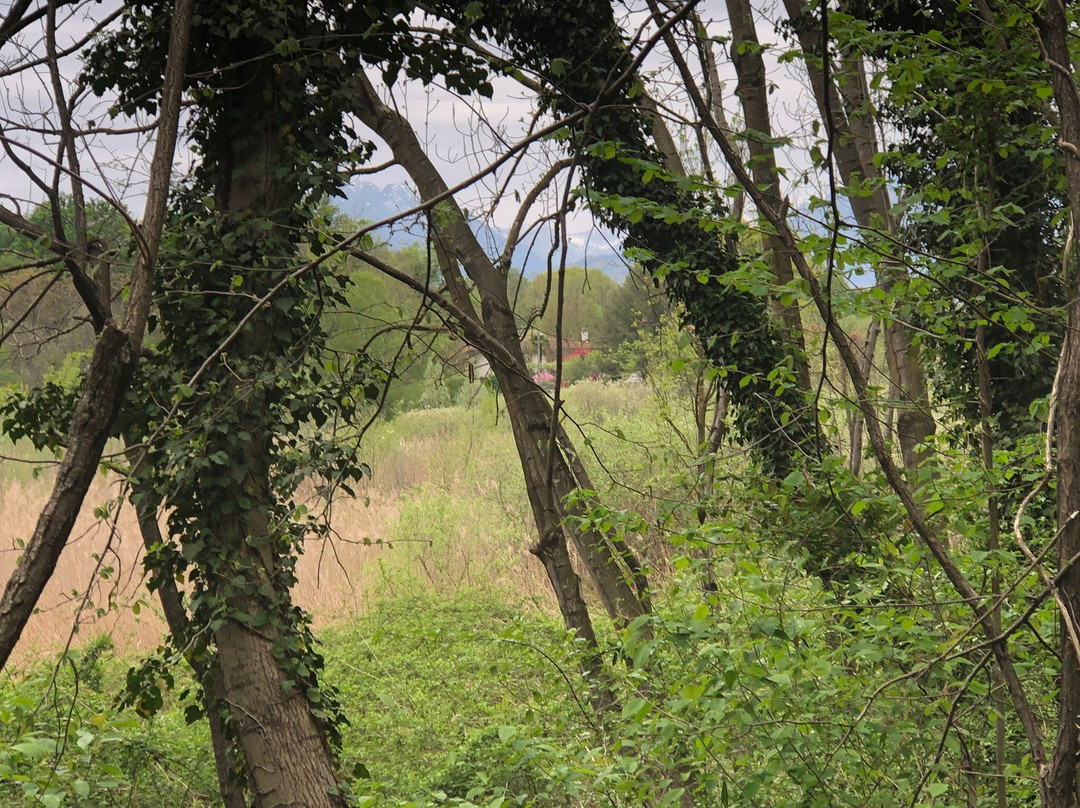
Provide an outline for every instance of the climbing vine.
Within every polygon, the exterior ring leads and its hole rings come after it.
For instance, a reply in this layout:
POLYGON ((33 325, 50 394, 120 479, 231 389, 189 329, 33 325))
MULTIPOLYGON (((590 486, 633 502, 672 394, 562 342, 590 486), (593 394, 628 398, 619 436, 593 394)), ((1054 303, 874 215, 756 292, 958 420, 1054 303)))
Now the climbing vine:
MULTIPOLYGON (((321 734, 336 746, 343 720, 335 695, 320 682, 322 659, 307 616, 289 597, 305 541, 327 537, 329 528, 310 514, 300 486, 310 480, 324 497, 360 479, 368 471, 355 455, 356 430, 383 377, 363 356, 343 356, 327 350, 321 315, 325 307, 345 303, 345 282, 320 255, 324 247, 312 225, 321 199, 337 192, 350 166, 368 159, 372 145, 357 138, 347 122, 349 75, 358 68, 355 52, 344 49, 339 31, 358 29, 380 54, 395 47, 393 17, 374 7, 262 0, 258 2, 203 5, 193 23, 189 94, 196 99, 187 133, 200 160, 175 195, 156 288, 157 311, 149 324, 157 342, 130 411, 147 417, 126 425, 126 436, 143 444, 144 455, 131 470, 137 504, 168 509, 168 539, 146 553, 150 588, 184 580, 188 627, 172 635, 169 647, 129 675, 130 698, 147 712, 161 705, 156 680, 170 681, 169 666, 182 655, 191 661, 209 692, 211 671, 225 670, 225 688, 244 686, 229 680, 229 665, 257 664, 257 660, 226 660, 225 655, 266 648, 278 673, 269 686, 302 700, 321 734)), ((167 3, 129 3, 121 28, 91 54, 86 72, 95 91, 114 88, 120 112, 142 108, 159 71, 167 3)), ((265 764, 247 759, 258 747, 259 717, 231 702, 209 706, 222 711, 249 781, 264 775, 265 764)), ((189 719, 199 718, 205 701, 197 699, 189 707, 189 719)))
POLYGON ((584 195, 602 222, 625 235, 625 247, 663 286, 670 299, 679 304, 684 322, 698 336, 708 359, 722 377, 735 411, 735 427, 769 473, 784 476, 798 451, 812 450, 816 440, 813 419, 794 380, 792 352, 770 315, 766 281, 741 261, 721 235, 718 224, 730 216, 719 194, 699 181, 671 175, 649 137, 650 119, 642 105, 643 87, 636 74, 616 82, 631 66, 630 53, 608 2, 596 1, 572 4, 487 3, 467 5, 464 10, 454 3, 439 4, 440 13, 496 42, 544 80, 543 102, 555 115, 590 109, 590 114, 567 127, 567 146, 578 156, 585 180, 584 195))

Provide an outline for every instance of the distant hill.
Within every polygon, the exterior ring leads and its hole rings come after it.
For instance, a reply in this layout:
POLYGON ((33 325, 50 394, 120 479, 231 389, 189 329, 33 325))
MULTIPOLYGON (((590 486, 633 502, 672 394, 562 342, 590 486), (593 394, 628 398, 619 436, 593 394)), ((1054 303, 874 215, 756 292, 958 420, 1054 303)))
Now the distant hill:
MULTIPOLYGON (((381 187, 367 181, 348 186, 345 197, 333 201, 341 212, 355 219, 373 222, 390 218, 417 205, 418 197, 408 185, 399 183, 381 187)), ((620 284, 628 272, 621 253, 621 243, 616 236, 599 228, 569 234, 567 265, 601 270, 620 284)), ((551 243, 550 232, 546 228, 529 242, 515 249, 513 264, 524 269, 525 275, 531 278, 546 272, 551 243)), ((426 238, 425 222, 422 216, 412 216, 380 230, 378 234, 396 248, 421 242, 426 238)), ((475 219, 470 222, 482 245, 491 253, 500 252, 506 243, 507 231, 501 228, 491 227, 481 220, 475 219)))

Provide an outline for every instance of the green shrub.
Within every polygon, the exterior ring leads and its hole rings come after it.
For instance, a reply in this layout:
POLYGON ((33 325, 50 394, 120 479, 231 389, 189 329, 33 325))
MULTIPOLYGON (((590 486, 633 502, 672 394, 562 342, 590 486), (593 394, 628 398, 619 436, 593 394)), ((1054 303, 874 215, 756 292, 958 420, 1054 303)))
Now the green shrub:
POLYGON ((78 652, 72 652, 57 660, 36 664, 20 678, 8 678, 0 688, 0 803, 13 806, 103 808, 156 808, 163 805, 196 808, 219 803, 213 756, 205 725, 187 725, 180 707, 170 700, 167 708, 149 720, 116 708, 116 693, 126 662, 116 657, 111 639, 100 637, 78 652))

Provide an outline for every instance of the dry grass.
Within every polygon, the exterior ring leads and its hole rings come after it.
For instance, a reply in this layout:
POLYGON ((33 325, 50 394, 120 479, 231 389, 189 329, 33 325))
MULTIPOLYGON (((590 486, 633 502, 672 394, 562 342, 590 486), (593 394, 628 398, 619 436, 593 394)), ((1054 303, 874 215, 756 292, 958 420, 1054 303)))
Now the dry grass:
MULTIPOLYGON (((19 660, 56 652, 71 639, 74 645, 100 634, 108 634, 123 651, 147 650, 159 645, 167 628, 155 598, 143 586, 142 543, 132 506, 126 504, 107 519, 96 518, 93 511, 118 495, 120 487, 101 478, 92 488, 67 546, 14 655, 19 660)), ((333 541, 312 543, 300 561, 298 573, 300 582, 293 593, 299 603, 311 611, 319 624, 358 613, 372 588, 376 560, 387 551, 379 543, 385 526, 395 518, 395 505, 346 499, 335 505, 333 522, 337 536, 333 541), (373 542, 365 546, 363 536, 373 542)), ((48 496, 51 480, 44 476, 36 481, 7 483, 0 504, 0 578, 7 581, 21 553, 20 541, 28 540, 48 496)))
MULTIPOLYGON (((16 650, 16 658, 25 658, 61 649, 73 636, 75 641, 102 633, 112 636, 120 645, 133 650, 152 647, 159 643, 164 624, 151 608, 142 608, 153 603, 141 584, 141 541, 132 509, 126 507, 111 519, 97 519, 93 510, 117 495, 117 489, 102 477, 93 485, 54 575, 48 584, 16 650), (140 602, 137 616, 132 607, 140 602)), ((0 521, 0 576, 6 581, 14 568, 21 552, 20 542, 26 541, 33 532, 37 518, 48 497, 51 477, 43 474, 38 480, 9 482, 3 490, 0 521)))
MULTIPOLYGON (((361 487, 356 498, 339 497, 329 513, 332 538, 308 543, 299 563, 295 600, 312 614, 317 628, 362 612, 373 597, 422 590, 450 594, 462 587, 507 591, 547 612, 556 608, 541 566, 528 552, 531 525, 511 444, 499 430, 474 436, 458 411, 432 411, 430 417, 418 412, 387 426, 372 441, 372 456, 368 458, 378 473, 361 487), (470 433, 464 452, 446 446, 464 431, 470 433)), ((54 653, 70 641, 75 645, 100 634, 108 634, 122 651, 138 652, 158 646, 166 630, 157 600, 143 587, 142 544, 132 506, 115 504, 122 491, 117 480, 101 476, 93 485, 69 542, 15 653, 18 660, 54 653), (112 502, 109 518, 97 518, 93 510, 112 502)), ((36 478, 5 463, 0 481, 0 579, 7 581, 49 495, 52 475, 45 473, 36 478)))

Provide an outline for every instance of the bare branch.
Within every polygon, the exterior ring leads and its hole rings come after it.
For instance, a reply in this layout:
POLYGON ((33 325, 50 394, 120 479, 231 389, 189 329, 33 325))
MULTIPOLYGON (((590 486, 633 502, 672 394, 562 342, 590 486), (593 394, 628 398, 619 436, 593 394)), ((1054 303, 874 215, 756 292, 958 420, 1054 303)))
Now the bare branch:
MULTIPOLYGON (((5 666, 58 561, 96 470, 135 366, 149 304, 148 291, 129 307, 128 325, 141 329, 137 334, 121 329, 107 319, 98 339, 71 424, 66 453, 60 465, 48 503, 42 511, 20 563, 9 579, 0 602, 0 670, 5 666)), ((193 0, 175 0, 165 81, 162 92, 162 107, 172 114, 162 114, 154 162, 155 166, 170 166, 178 127, 179 101, 183 87, 193 0)), ((150 232, 159 237, 163 220, 169 173, 156 177, 160 189, 148 195, 147 219, 150 232)), ((157 238, 152 246, 144 242, 139 261, 147 285, 156 260, 157 238)))

